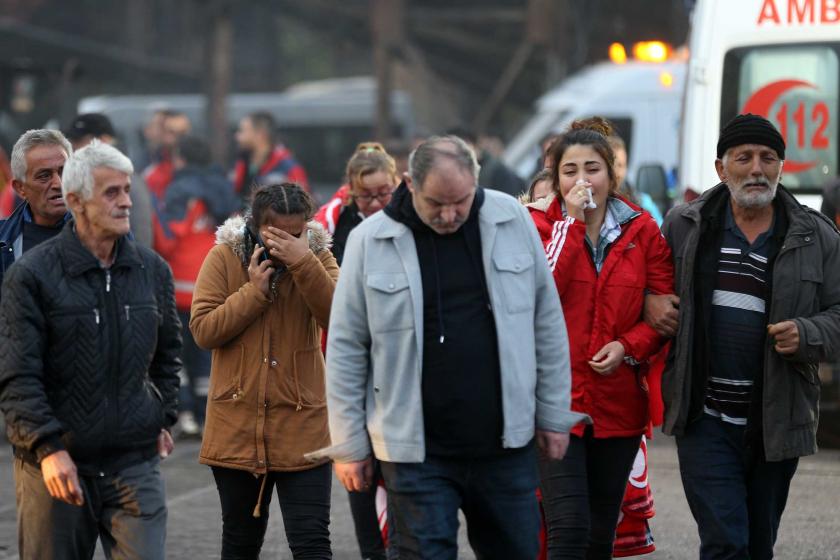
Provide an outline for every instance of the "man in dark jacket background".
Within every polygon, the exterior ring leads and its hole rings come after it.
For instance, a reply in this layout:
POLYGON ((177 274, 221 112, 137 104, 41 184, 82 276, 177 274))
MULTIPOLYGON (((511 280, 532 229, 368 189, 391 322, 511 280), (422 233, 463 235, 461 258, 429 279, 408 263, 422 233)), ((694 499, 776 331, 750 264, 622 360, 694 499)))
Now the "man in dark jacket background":
POLYGON ((649 315, 662 334, 675 335, 661 388, 665 405, 664 432, 676 435, 681 475, 686 496, 699 530, 701 559, 743 558, 772 559, 777 532, 799 457, 815 453, 819 392, 818 363, 840 355, 840 236, 832 223, 819 213, 799 204, 780 183, 785 151, 784 139, 765 118, 749 114, 737 116, 720 131, 715 166, 722 182, 691 203, 672 209, 662 226, 675 258, 676 296, 665 296, 670 312, 649 315))
POLYGON ((69 141, 58 131, 42 129, 27 130, 13 146, 11 165, 13 177, 12 186, 17 194, 23 201, 6 220, 0 221, 0 283, 8 269, 22 254, 43 241, 57 235, 70 216, 62 197, 62 173, 64 165, 72 150, 69 141))
POLYGON ((62 193, 74 218, 60 233, 27 253, 5 274, 0 307, 0 408, 5 415, 7 436, 14 446, 19 548, 21 558, 61 558, 92 557, 100 534, 107 557, 164 558, 166 503, 158 461, 172 451, 172 440, 167 430, 176 418, 181 341, 171 272, 165 262, 150 250, 136 245, 129 237, 131 161, 114 148, 96 141, 69 157, 63 172, 62 193))
POLYGON ((478 180, 478 184, 483 187, 492 189, 506 193, 512 196, 517 197, 527 190, 528 184, 501 161, 487 150, 480 147, 478 135, 466 128, 452 128, 447 133, 458 137, 465 141, 475 153, 480 168, 478 180))

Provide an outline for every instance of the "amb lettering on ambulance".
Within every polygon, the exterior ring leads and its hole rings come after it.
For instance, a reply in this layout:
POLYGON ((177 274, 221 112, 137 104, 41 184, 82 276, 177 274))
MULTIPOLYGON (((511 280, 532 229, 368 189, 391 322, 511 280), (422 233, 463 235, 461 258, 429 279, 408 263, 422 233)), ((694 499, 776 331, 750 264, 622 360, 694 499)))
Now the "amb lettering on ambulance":
POLYGON ((770 23, 779 24, 785 23, 789 24, 818 23, 824 24, 837 23, 840 19, 840 0, 763 0, 761 9, 758 18, 758 25, 770 23))
POLYGON ((688 197, 718 183, 713 165, 715 144, 720 127, 737 114, 748 112, 765 116, 779 128, 788 146, 782 181, 804 203, 819 209, 821 187, 829 179, 837 175, 840 146, 838 131, 840 64, 840 0, 698 0, 692 18, 689 69, 683 113, 682 144, 680 154, 680 182, 688 197))

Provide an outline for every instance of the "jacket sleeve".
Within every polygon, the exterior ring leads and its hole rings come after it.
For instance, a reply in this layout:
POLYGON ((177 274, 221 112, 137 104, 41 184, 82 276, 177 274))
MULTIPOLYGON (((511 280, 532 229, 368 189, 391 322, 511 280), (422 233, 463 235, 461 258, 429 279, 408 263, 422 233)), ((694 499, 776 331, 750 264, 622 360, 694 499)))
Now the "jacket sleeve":
POLYGON ((329 250, 325 250, 317 256, 311 251, 287 269, 293 276, 296 286, 313 316, 320 327, 326 329, 329 323, 330 310, 335 288, 339 273, 339 268, 333 255, 329 250))
POLYGON ((566 325, 557 289, 554 285, 551 272, 541 257, 544 253, 543 243, 535 230, 530 227, 525 227, 532 252, 536 257, 535 280, 535 303, 534 326, 537 372, 536 397, 536 428, 552 432, 567 433, 580 421, 590 422, 588 416, 570 410, 571 404, 571 376, 570 353, 566 325))
MULTIPOLYGON (((658 295, 674 293, 674 273, 672 253, 664 237, 652 217, 645 215, 637 219, 645 219, 650 221, 644 227, 646 270, 645 291, 658 295)), ((641 319, 628 331, 619 336, 619 341, 624 345, 626 355, 639 362, 645 361, 659 351, 665 341, 655 330, 641 319)))
POLYGON ((224 345, 241 333, 269 306, 270 300, 250 281, 245 283, 236 292, 228 293, 228 282, 224 251, 232 251, 228 246, 218 244, 207 255, 197 278, 191 309, 190 329, 198 346, 207 349, 213 349, 224 345))
POLYGON ((164 409, 166 428, 170 428, 177 420, 178 410, 179 371, 182 367, 181 355, 182 351, 181 323, 178 315, 175 301, 173 277, 171 270, 167 264, 160 259, 158 263, 158 305, 161 312, 161 321, 158 327, 157 347, 149 371, 150 379, 161 394, 164 409))
POLYGON ((358 228, 349 233, 342 270, 335 291, 328 332, 326 389, 330 434, 333 446, 306 456, 312 460, 328 456, 339 462, 359 461, 371 455, 371 447, 366 427, 365 405, 370 363, 371 334, 369 328, 365 293, 364 256, 364 237, 358 228))
POLYGON ((37 282, 33 273, 26 267, 19 264, 8 270, 2 289, 2 301, 0 305, 0 336, 4 342, 0 346, 0 407, 5 417, 7 437, 14 446, 35 454, 39 462, 50 453, 64 449, 60 438, 63 430, 49 402, 44 384, 43 356, 46 349, 46 318, 42 308, 37 282))
POLYGON ((821 219, 817 219, 820 239, 823 247, 823 275, 822 282, 818 289, 819 304, 819 312, 811 316, 794 318, 799 331, 800 343, 797 352, 789 358, 793 361, 813 363, 834 361, 840 357, 840 237, 834 229, 829 230, 828 224, 819 223, 821 219))

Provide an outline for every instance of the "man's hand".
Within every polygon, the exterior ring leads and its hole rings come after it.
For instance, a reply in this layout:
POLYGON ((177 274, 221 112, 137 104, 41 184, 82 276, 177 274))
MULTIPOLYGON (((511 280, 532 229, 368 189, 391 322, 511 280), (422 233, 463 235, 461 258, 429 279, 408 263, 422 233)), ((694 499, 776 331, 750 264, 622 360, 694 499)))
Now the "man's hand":
POLYGON ((72 505, 80 506, 84 505, 84 498, 75 464, 66 449, 53 453, 42 459, 40 465, 44 481, 50 495, 54 498, 72 505))
POLYGON ((270 251, 271 256, 279 260, 287 266, 291 266, 303 257, 309 250, 309 242, 307 233, 308 228, 305 224, 299 238, 283 230, 270 226, 266 228, 262 235, 267 247, 270 251))
POLYGON ((767 329, 768 335, 772 338, 775 350, 780 354, 785 355, 790 355, 794 354, 798 351, 800 343, 800 338, 797 325, 794 321, 783 321, 775 324, 768 324, 767 329))
POLYGON ((537 429, 536 434, 537 445, 544 456, 549 460, 559 461, 565 456, 569 443, 569 433, 560 433, 537 429))
POLYGON ((335 463, 334 468, 337 477, 349 492, 360 492, 369 490, 373 480, 373 461, 372 457, 368 457, 361 461, 345 463, 335 463))
POLYGON ((588 363, 593 370, 602 375, 610 375, 620 365, 625 356, 626 351, 622 343, 618 341, 613 341, 608 343, 598 351, 588 363))
POLYGON ((659 295, 649 294, 645 296, 643 316, 643 321, 658 332, 661 336, 669 338, 675 336, 678 328, 679 306, 680 301, 679 297, 673 294, 659 295))
POLYGON ((157 447, 158 453, 161 459, 164 459, 170 455, 174 448, 174 441, 169 431, 162 428, 157 440, 157 447))

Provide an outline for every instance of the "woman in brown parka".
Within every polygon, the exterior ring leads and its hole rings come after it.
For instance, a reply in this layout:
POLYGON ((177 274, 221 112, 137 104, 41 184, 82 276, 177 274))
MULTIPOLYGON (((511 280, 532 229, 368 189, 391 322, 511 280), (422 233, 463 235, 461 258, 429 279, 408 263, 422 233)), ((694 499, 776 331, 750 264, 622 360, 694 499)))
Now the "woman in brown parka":
POLYGON ((276 488, 288 541, 294 558, 331 558, 329 531, 331 472, 328 462, 314 463, 305 460, 304 453, 330 445, 325 400, 324 361, 320 347, 321 329, 326 328, 339 267, 329 249, 332 238, 318 223, 310 221, 316 207, 307 193, 295 183, 286 183, 257 188, 248 216, 231 218, 217 231, 217 245, 210 251, 199 273, 192 303, 190 328, 198 345, 213 351, 206 424, 199 461, 212 467, 220 497, 223 521, 222 558, 257 558, 263 543, 272 491, 276 488))

